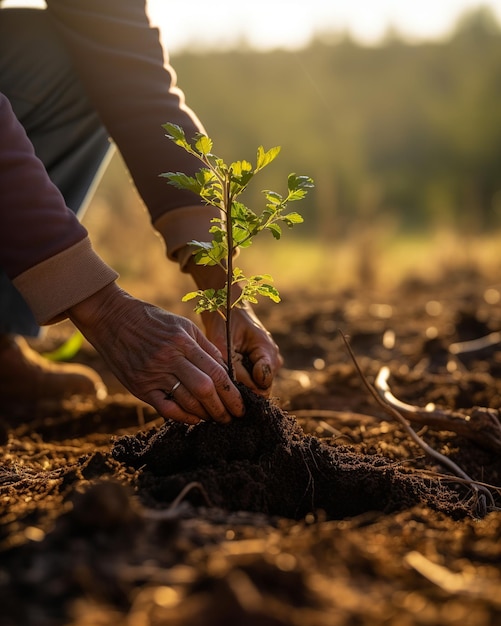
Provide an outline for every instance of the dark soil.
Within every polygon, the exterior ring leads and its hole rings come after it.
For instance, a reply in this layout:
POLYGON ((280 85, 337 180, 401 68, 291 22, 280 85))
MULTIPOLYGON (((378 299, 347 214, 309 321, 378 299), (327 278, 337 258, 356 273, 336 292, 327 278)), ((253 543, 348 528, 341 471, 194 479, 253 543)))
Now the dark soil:
MULTIPOLYGON (((249 511, 300 520, 310 513, 321 510, 330 519, 340 519, 373 510, 389 512, 421 503, 454 516, 466 514, 466 507, 458 503, 457 495, 438 483, 432 484, 405 471, 381 455, 360 454, 346 447, 329 445, 313 435, 305 435, 297 421, 272 403, 243 388, 242 393, 246 401, 246 417, 223 426, 213 423, 203 423, 193 428, 176 423, 168 423, 159 430, 145 435, 123 437, 117 441, 112 451, 114 459, 141 470, 141 493, 152 504, 169 504, 185 486, 191 483, 201 483, 206 498, 212 505, 232 511, 249 511)), ((195 504, 203 504, 199 494, 195 492, 195 498, 187 496, 195 504)))
POLYGON ((226 426, 206 423, 191 427, 163 421, 150 409, 123 392, 88 346, 77 356, 99 369, 113 391, 109 399, 95 407, 73 400, 57 412, 0 410, 0 626, 77 626, 390 625, 436 624, 470 626, 495 625, 501 621, 501 514, 500 510, 501 456, 491 435, 473 437, 424 425, 415 425, 426 442, 454 461, 473 478, 490 486, 483 508, 475 491, 423 452, 367 391, 338 332, 347 334, 362 371, 372 385, 381 366, 389 366, 392 391, 400 400, 423 407, 432 402, 475 427, 475 407, 487 408, 496 428, 501 395, 501 343, 458 355, 448 346, 501 330, 501 305, 493 303, 498 287, 472 271, 456 271, 437 283, 408 281, 391 295, 351 292, 321 297, 314 294, 287 296, 279 307, 265 306, 260 313, 286 358, 270 403, 244 390, 247 415, 226 426))

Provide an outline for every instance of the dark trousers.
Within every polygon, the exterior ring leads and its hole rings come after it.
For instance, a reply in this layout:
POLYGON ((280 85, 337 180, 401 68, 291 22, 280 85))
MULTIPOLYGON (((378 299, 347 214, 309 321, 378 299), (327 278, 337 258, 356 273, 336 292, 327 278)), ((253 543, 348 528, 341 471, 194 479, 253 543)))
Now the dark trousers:
MULTIPOLYGON (((52 180, 60 190, 69 208, 81 216, 113 151, 106 131, 86 95, 74 71, 70 60, 44 9, 0 9, 0 92, 6 95, 52 180)), ((12 333, 36 336, 39 332, 39 327, 24 300, 0 267, 0 334, 12 333)))

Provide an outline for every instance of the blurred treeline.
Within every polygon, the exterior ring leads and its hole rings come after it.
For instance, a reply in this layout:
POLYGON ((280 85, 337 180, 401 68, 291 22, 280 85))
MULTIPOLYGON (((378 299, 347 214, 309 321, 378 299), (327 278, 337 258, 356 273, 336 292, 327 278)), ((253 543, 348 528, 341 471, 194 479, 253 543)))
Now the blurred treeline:
POLYGON ((203 121, 215 144, 214 151, 229 160, 244 159, 254 160, 257 146, 282 145, 282 155, 260 175, 247 199, 248 206, 262 207, 261 189, 268 188, 283 192, 289 171, 314 177, 316 188, 300 209, 307 220, 300 232, 327 239, 343 237, 362 226, 387 229, 394 234, 452 227, 464 233, 485 233, 501 224, 501 27, 488 9, 481 8, 464 15, 446 40, 411 45, 393 31, 379 47, 364 47, 352 41, 348 35, 320 34, 305 50, 259 53, 245 48, 229 51, 182 52, 170 58, 188 102, 203 121))

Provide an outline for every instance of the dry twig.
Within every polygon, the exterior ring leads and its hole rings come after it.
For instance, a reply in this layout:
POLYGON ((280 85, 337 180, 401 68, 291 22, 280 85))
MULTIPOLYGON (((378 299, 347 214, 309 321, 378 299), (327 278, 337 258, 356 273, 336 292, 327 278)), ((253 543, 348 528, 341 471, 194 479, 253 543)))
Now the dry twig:
POLYGON ((383 366, 376 377, 375 387, 382 398, 395 409, 403 413, 408 420, 415 423, 426 425, 435 430, 446 430, 454 432, 476 443, 483 448, 499 454, 501 450, 501 426, 498 416, 498 410, 480 407, 473 407, 467 415, 456 411, 444 409, 437 409, 434 404, 423 407, 415 406, 401 401, 394 396, 389 386, 388 381, 390 374, 389 367, 383 366))
POLYGON ((399 423, 414 442, 424 450, 426 454, 445 467, 468 484, 475 494, 475 506, 478 516, 483 517, 487 511, 487 502, 489 502, 492 509, 496 508, 492 493, 485 487, 473 479, 451 459, 434 449, 428 444, 415 432, 406 419, 395 407, 388 403, 386 399, 381 397, 368 381, 365 375, 362 371, 353 351, 347 337, 340 331, 341 336, 357 371, 364 385, 374 399, 385 412, 399 423))

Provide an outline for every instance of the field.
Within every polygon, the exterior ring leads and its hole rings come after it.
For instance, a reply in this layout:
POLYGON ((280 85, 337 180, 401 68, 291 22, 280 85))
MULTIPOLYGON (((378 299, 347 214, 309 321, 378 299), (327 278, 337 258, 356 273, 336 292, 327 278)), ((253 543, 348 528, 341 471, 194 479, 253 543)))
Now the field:
MULTIPOLYGON (((270 406, 250 398, 246 418, 227 427, 207 424, 189 429, 166 423, 120 388, 88 344, 76 357, 99 370, 109 385, 110 397, 96 406, 74 400, 59 412, 18 414, 1 410, 0 529, 0 623, 4 626, 92 626, 353 625, 495 625, 501 618, 501 511, 501 430, 498 411, 501 394, 501 343, 496 333, 501 327, 501 287, 489 268, 465 260, 454 267, 442 260, 441 270, 427 277, 407 273, 382 288, 379 278, 323 290, 287 282, 281 305, 261 305, 260 314, 283 351, 285 366, 277 378, 270 406), (423 439, 482 485, 471 486, 421 449, 389 411, 387 401, 376 401, 363 381, 374 391, 378 374, 385 365, 389 370, 388 385, 396 398, 422 410, 408 416, 423 439), (339 333, 348 336, 360 373, 339 333), (435 424, 430 421, 430 402, 443 419, 435 424), (459 343, 487 336, 491 339, 481 345, 459 343)), ((53 328, 38 347, 51 349, 71 332, 64 324, 53 328)))

